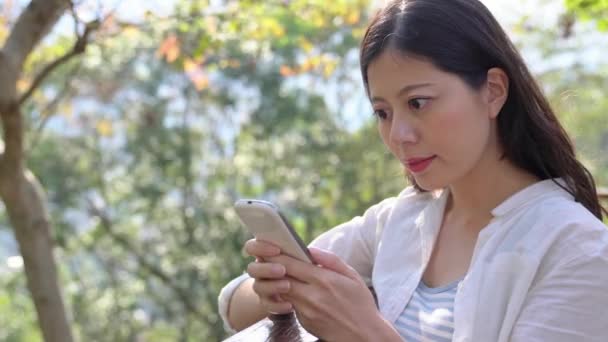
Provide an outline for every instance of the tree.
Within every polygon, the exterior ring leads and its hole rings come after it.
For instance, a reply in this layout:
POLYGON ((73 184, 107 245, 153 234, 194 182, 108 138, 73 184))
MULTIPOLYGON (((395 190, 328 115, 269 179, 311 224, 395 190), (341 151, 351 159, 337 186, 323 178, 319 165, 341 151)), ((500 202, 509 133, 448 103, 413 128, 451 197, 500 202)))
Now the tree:
MULTIPOLYGON (((125 23, 114 17, 102 30, 122 33, 89 47, 81 62, 69 62, 49 75, 42 91, 34 92, 27 105, 35 115, 25 117, 33 123, 25 138, 32 147, 26 159, 47 190, 54 238, 61 251, 62 284, 68 291, 67 302, 74 314, 75 333, 80 339, 102 341, 135 339, 218 340, 225 336, 217 315, 216 296, 223 283, 243 270, 247 260, 237 255, 246 235, 230 209, 241 186, 255 181, 256 174, 270 180, 274 175, 255 172, 246 176, 234 168, 235 149, 235 140, 243 132, 263 131, 284 141, 298 135, 325 152, 285 163, 284 169, 302 169, 306 177, 315 178, 315 169, 325 168, 326 160, 338 140, 323 141, 323 135, 339 134, 338 116, 329 111, 320 93, 307 94, 307 85, 293 87, 302 78, 318 84, 338 75, 346 82, 346 70, 341 71, 340 56, 355 48, 356 42, 366 2, 348 1, 329 6, 305 1, 266 3, 239 1, 237 7, 211 8, 204 2, 181 1, 173 15, 161 17, 149 15, 143 23, 125 23), (230 119, 237 109, 252 113, 249 124, 230 119), (66 134, 67 121, 77 122, 78 132, 66 134), (47 93, 69 95, 61 98, 45 99, 47 93), (49 122, 63 126, 63 130, 51 129, 49 122), (287 128, 283 137, 277 127, 287 128), (235 88, 251 96, 245 98, 235 88), (87 101, 86 110, 78 104, 87 101), (293 115, 284 115, 293 108, 293 115)), ((293 213, 311 228, 309 236, 336 222, 331 217, 316 225, 318 204, 293 213)), ((337 196, 336 183, 321 186, 319 194, 307 190, 301 198, 304 203, 319 203, 318 197, 324 196, 327 203, 337 196)), ((309 188, 304 177, 293 189, 309 188)), ((271 196, 274 189, 268 186, 260 195, 271 196)), ((303 155, 303 145, 293 150, 303 155)))
MULTIPOLYGON (((0 161, 0 195, 4 203, 24 260, 28 286, 35 305, 43 336, 48 341, 71 341, 72 337, 58 282, 47 210, 43 191, 35 176, 29 171, 25 161, 24 134, 23 116, 20 109, 32 91, 20 95, 17 91, 17 83, 21 76, 23 65, 34 48, 49 31, 69 6, 69 2, 64 0, 33 0, 20 16, 14 25, 0 53, 0 115, 2 122, 4 146, 0 161)), ((39 81, 45 77, 45 71, 53 68, 50 66, 39 75, 39 81)), ((34 89, 38 84, 34 83, 30 89, 34 89)))

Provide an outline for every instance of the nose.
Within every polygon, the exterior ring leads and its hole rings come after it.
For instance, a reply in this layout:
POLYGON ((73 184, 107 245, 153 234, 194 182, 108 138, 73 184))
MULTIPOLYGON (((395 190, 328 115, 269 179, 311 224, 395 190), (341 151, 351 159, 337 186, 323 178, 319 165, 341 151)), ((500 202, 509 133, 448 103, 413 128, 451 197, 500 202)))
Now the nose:
POLYGON ((409 118, 404 114, 394 113, 393 119, 391 123, 390 134, 390 139, 392 143, 397 144, 413 143, 417 142, 418 138, 414 127, 411 123, 409 118))

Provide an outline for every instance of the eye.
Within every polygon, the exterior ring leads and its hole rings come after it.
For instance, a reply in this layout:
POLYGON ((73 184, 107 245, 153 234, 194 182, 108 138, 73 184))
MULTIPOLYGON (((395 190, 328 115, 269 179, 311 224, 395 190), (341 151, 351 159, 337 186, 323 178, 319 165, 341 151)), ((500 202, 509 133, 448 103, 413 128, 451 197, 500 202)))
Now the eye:
POLYGON ((388 117, 388 113, 386 111, 382 110, 374 110, 374 111, 373 115, 380 120, 386 120, 388 117))
POLYGON ((414 110, 417 111, 422 109, 427 103, 430 99, 426 98, 413 98, 415 99, 410 99, 408 102, 409 107, 414 110))

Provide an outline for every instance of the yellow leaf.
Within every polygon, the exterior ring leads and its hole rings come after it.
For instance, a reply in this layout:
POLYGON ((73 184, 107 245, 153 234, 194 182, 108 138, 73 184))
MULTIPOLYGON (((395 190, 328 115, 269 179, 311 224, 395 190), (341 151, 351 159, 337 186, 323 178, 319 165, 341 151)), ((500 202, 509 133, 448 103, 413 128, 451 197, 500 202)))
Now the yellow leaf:
POLYGON ((204 20, 205 25, 209 35, 216 35, 218 30, 219 22, 218 18, 214 16, 206 16, 204 20))
POLYGON ((196 89, 200 91, 209 87, 209 80, 203 69, 201 67, 202 61, 202 57, 199 62, 189 58, 184 60, 183 67, 185 72, 187 76, 192 82, 195 86, 196 89))
POLYGON ((320 28, 326 26, 326 20, 322 15, 318 14, 315 14, 311 21, 314 26, 320 28))
POLYGON ((315 55, 308 57, 301 65, 301 69, 303 72, 307 72, 317 68, 327 59, 324 55, 315 55))
POLYGON ((197 63, 193 60, 189 58, 188 58, 184 60, 183 67, 184 71, 187 73, 196 71, 199 67, 197 63))
POLYGON ((6 27, 3 23, 0 23, 0 43, 3 43, 8 36, 8 30, 6 27))
POLYGON ((171 63, 175 61, 179 57, 180 53, 180 43, 175 35, 170 35, 162 42, 157 52, 157 56, 165 58, 167 62, 171 63))
POLYGON ((58 109, 59 109, 59 113, 63 116, 67 118, 71 117, 73 114, 73 107, 71 102, 65 102, 60 105, 58 109))
POLYGON ((308 61, 310 62, 313 68, 315 68, 319 66, 321 64, 322 60, 323 57, 318 55, 316 56, 314 56, 310 57, 308 61))
POLYGON ((358 23, 360 19, 360 15, 359 11, 353 11, 348 15, 346 19, 346 23, 353 25, 358 23))
POLYGON ((273 33, 275 37, 279 37, 279 38, 284 36, 285 34, 285 29, 281 26, 274 26, 272 29, 272 33, 273 33))
POLYGON ((309 40, 305 39, 301 39, 300 42, 300 46, 306 53, 310 53, 314 46, 309 40))
POLYGON ((358 39, 362 39, 364 35, 365 31, 365 28, 355 28, 352 30, 352 34, 354 38, 358 39))
POLYGON ((196 89, 199 91, 206 89, 209 87, 209 81, 208 76, 201 72, 197 72, 190 75, 189 76, 190 79, 193 83, 196 89))
POLYGON ((283 26, 276 20, 272 18, 268 18, 266 17, 261 20, 260 24, 261 30, 265 32, 267 34, 272 35, 276 37, 281 37, 285 35, 285 30, 283 26))
POLYGON ((313 66, 309 59, 305 61, 305 62, 301 64, 301 69, 303 72, 307 72, 313 69, 313 66))
POLYGON ((17 83, 17 90, 20 92, 25 92, 30 86, 31 82, 28 80, 23 79, 19 79, 17 83))
POLYGON ((175 61, 179 56, 180 52, 180 50, 179 46, 174 46, 167 52, 166 57, 167 62, 171 63, 175 61))
POLYGON ((106 137, 112 135, 113 129, 110 121, 106 119, 101 119, 103 120, 98 121, 96 127, 97 131, 101 136, 106 137))
POLYGON ((335 69, 336 65, 333 63, 325 63, 323 70, 323 75, 324 73, 325 78, 329 78, 333 73, 335 69))
POLYGON ((127 26, 122 30, 122 34, 126 37, 129 38, 133 38, 137 37, 139 33, 139 29, 133 26, 127 26))
POLYGON ((280 74, 285 77, 291 76, 295 75, 295 71, 291 68, 289 66, 283 65, 280 68, 280 74))

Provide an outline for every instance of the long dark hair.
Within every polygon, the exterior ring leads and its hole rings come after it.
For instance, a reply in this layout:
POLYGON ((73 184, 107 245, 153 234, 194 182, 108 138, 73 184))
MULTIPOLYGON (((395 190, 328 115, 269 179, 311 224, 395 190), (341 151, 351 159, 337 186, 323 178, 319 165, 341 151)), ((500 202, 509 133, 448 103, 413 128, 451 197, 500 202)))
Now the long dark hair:
MULTIPOLYGON (((496 67, 502 69, 510 79, 508 98, 497 119, 499 140, 504 152, 503 156, 519 167, 530 172, 541 179, 563 178, 566 187, 556 182, 592 213, 601 220, 604 209, 600 205, 593 176, 576 158, 573 145, 566 132, 557 119, 545 96, 528 69, 516 48, 488 9, 477 0, 393 0, 377 13, 371 22, 362 41, 360 53, 360 64, 365 87, 369 95, 367 69, 371 62, 387 49, 392 49, 424 58, 443 71, 456 74, 474 89, 479 89, 487 81, 487 70, 496 67)), ((419 191, 424 191, 409 174, 409 179, 419 191)))

